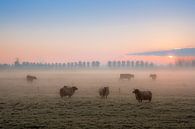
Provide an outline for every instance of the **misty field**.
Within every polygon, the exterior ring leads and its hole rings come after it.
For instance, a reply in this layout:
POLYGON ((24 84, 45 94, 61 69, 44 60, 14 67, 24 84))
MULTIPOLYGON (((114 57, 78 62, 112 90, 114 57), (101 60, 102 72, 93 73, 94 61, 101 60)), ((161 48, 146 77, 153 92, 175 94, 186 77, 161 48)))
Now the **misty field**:
POLYGON ((189 70, 187 71, 162 71, 158 70, 148 71, 106 70, 88 70, 84 71, 6 71, 0 71, 0 128, 7 129, 18 128, 16 129, 41 128, 54 128, 77 129, 81 128, 88 129, 95 129, 110 128, 114 129, 139 128, 152 128, 156 129, 181 128, 191 129, 195 128, 195 72, 189 70), (144 101, 143 103, 139 103, 135 100, 135 96, 132 92, 133 88, 138 88, 142 90, 151 90, 153 94, 153 99, 151 103, 144 101), (59 89, 65 85, 74 85, 78 87, 78 91, 76 91, 72 98, 65 98, 61 99, 59 95, 59 89), (110 94, 107 99, 100 99, 98 92, 99 87, 106 86, 110 86, 110 94), (119 80, 119 73, 131 73, 135 74, 135 78, 129 81, 127 80, 119 80), (25 78, 27 74, 35 75, 39 79, 31 83, 27 82, 25 78), (158 77, 156 81, 151 80, 149 77, 149 73, 157 73, 158 77))

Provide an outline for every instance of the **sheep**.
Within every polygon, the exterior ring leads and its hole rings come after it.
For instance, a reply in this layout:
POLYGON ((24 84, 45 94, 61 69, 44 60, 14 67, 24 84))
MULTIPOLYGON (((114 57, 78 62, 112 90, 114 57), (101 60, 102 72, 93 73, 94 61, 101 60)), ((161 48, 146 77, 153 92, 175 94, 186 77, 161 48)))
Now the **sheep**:
POLYGON ((120 74, 120 79, 119 77, 120 80, 124 79, 128 79, 129 80, 133 78, 134 78, 134 74, 120 74))
POLYGON ((150 74, 150 76, 149 77, 153 79, 151 80, 156 80, 157 76, 156 74, 150 74))
POLYGON ((150 91, 141 91, 138 89, 133 89, 135 90, 131 93, 134 93, 136 98, 138 101, 138 102, 142 102, 142 100, 149 100, 150 103, 152 99, 152 92, 150 91))
POLYGON ((99 94, 102 98, 106 98, 107 99, 108 94, 109 96, 109 87, 103 87, 99 89, 99 94))
POLYGON ((31 75, 27 75, 26 78, 27 81, 32 82, 32 81, 37 79, 37 77, 31 75))
POLYGON ((68 96, 70 99, 71 97, 75 92, 75 91, 79 89, 78 88, 74 86, 73 87, 65 86, 61 88, 60 91, 60 95, 62 99, 64 96, 68 96))

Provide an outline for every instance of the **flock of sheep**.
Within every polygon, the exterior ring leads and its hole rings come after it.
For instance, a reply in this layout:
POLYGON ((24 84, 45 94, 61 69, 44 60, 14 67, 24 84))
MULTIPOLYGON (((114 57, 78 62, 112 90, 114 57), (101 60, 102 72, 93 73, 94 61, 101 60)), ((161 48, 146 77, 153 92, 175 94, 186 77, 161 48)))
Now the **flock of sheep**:
MULTIPOLYGON (((152 92, 150 91, 142 91, 138 89, 133 89, 135 90, 131 93, 134 93, 136 98, 138 102, 142 102, 144 100, 148 100, 150 103, 152 99, 152 92)), ((75 92, 75 91, 79 89, 75 86, 65 86, 61 88, 60 89, 59 93, 61 98, 63 98, 65 96, 70 98, 75 92)), ((109 89, 109 87, 101 87, 99 90, 99 94, 101 98, 107 98, 110 92, 109 89)), ((134 74, 120 74, 120 78, 119 78, 120 80, 127 79, 129 80, 135 77, 134 74)), ((32 81, 37 79, 37 77, 31 75, 27 75, 26 78, 26 80, 32 82, 32 81)), ((156 80, 157 76, 156 74, 151 74, 148 76, 154 80, 156 80)))

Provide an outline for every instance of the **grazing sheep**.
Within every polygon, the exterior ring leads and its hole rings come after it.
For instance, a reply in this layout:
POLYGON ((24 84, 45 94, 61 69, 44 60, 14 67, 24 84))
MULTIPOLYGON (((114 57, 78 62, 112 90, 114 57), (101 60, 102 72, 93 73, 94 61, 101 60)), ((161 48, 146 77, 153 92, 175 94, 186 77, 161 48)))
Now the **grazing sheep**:
POLYGON ((141 91, 138 89, 133 89, 135 90, 131 93, 134 93, 136 98, 138 101, 138 102, 142 102, 142 100, 149 100, 150 103, 152 99, 152 95, 151 91, 141 91))
POLYGON ((60 94, 61 98, 65 96, 68 96, 69 98, 73 95, 76 90, 78 90, 78 88, 74 86, 73 87, 65 86, 64 87, 60 89, 60 94))
POLYGON ((129 80, 133 78, 134 78, 134 74, 120 74, 120 80, 124 79, 128 79, 129 80))
POLYGON ((156 74, 150 74, 150 76, 149 77, 153 79, 151 80, 156 80, 157 76, 156 74))
POLYGON ((26 78, 27 81, 32 82, 32 81, 37 79, 37 77, 29 75, 27 75, 26 78))
POLYGON ((99 95, 103 98, 107 98, 107 97, 109 94, 109 87, 103 87, 99 89, 99 95))

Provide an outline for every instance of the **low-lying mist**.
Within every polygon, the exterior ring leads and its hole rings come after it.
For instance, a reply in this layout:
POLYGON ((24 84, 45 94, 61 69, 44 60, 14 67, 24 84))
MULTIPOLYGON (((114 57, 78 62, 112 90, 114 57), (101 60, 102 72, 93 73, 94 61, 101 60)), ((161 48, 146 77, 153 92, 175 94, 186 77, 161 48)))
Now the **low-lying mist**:
POLYGON ((39 71, 37 70, 33 71, 21 70, 16 71, 5 71, 0 73, 0 89, 1 95, 8 97, 14 95, 26 96, 30 95, 34 96, 38 95, 49 96, 47 95, 54 96, 59 96, 59 89, 65 85, 72 86, 77 86, 78 90, 75 96, 82 97, 80 96, 97 97, 98 95, 98 91, 99 87, 105 86, 109 86, 111 91, 109 97, 114 97, 115 95, 126 96, 131 96, 134 94, 131 94, 133 89, 136 88, 143 90, 149 90, 153 91, 154 95, 159 96, 168 96, 166 95, 175 96, 181 96, 183 95, 188 96, 192 96, 195 90, 195 81, 193 78, 195 75, 194 71, 184 70, 177 71, 159 70, 148 70, 144 71, 138 70, 139 71, 133 70, 134 71, 128 70, 90 70, 80 71, 82 70, 74 71, 39 71), (120 80, 118 76, 122 73, 130 73, 135 75, 135 78, 128 80, 120 80), (38 79, 31 82, 26 81, 26 76, 28 74, 36 76, 38 79), (149 76, 152 72, 158 75, 156 80, 152 80, 149 76))

